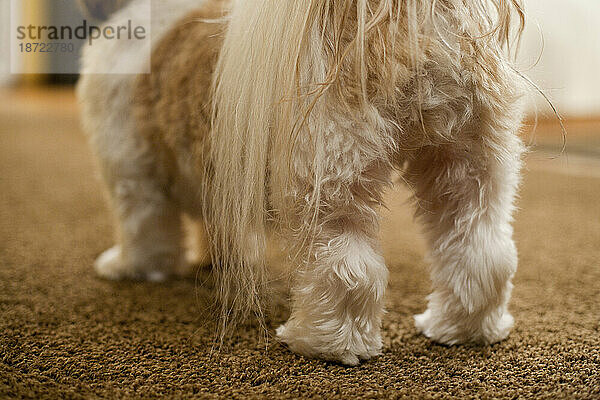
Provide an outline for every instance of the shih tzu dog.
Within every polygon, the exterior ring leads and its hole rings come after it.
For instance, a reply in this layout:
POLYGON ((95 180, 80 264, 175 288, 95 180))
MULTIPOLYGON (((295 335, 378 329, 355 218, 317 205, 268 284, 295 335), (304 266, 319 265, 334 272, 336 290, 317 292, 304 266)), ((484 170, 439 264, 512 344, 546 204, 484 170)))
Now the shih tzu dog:
MULTIPOLYGON (((99 41, 85 49, 79 92, 84 124, 99 162, 118 221, 118 244, 100 256, 95 265, 98 275, 111 279, 166 280, 182 262, 182 212, 204 223, 213 264, 219 279, 218 294, 224 325, 253 313, 261 315, 265 280, 264 256, 267 230, 275 229, 284 240, 294 269, 291 317, 276 333, 296 353, 352 365, 381 353, 381 323, 388 272, 378 244, 378 209, 382 204, 382 192, 391 184, 393 171, 398 171, 413 190, 418 219, 423 223, 428 241, 433 289, 425 312, 415 317, 416 328, 430 339, 448 345, 467 343, 489 344, 505 339, 514 322, 507 309, 518 258, 511 223, 524 146, 517 135, 522 120, 522 76, 513 69, 508 53, 523 29, 524 15, 518 0, 152 0, 151 74, 89 74, 100 65, 110 72, 118 58, 140 63, 141 50, 126 41, 99 41)), ((117 26, 135 16, 144 0, 112 1, 118 6, 109 22, 117 26)))

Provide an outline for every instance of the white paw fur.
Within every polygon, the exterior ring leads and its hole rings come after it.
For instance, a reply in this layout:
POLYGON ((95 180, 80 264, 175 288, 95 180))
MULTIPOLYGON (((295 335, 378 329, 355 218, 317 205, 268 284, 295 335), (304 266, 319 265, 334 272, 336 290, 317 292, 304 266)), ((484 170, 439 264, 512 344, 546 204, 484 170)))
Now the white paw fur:
POLYGON ((415 325, 418 331, 430 339, 441 344, 450 345, 466 344, 468 343, 488 345, 501 341, 507 338, 514 323, 513 317, 505 309, 502 313, 496 311, 484 317, 475 316, 460 318, 445 318, 434 314, 430 308, 423 313, 415 316, 415 325))
POLYGON ((152 270, 143 271, 130 264, 126 263, 123 259, 120 246, 114 246, 103 253, 98 257, 94 265, 96 273, 102 278, 115 281, 129 279, 140 280, 152 282, 163 282, 169 277, 164 271, 152 270))
POLYGON ((350 366, 360 365, 360 361, 365 361, 381 354, 382 342, 380 334, 378 333, 370 335, 361 334, 351 331, 343 333, 341 329, 337 332, 324 333, 309 329, 296 326, 289 322, 279 327, 276 331, 277 337, 289 347, 294 352, 309 358, 319 358, 324 360, 336 362, 350 366), (346 336, 339 341, 339 335, 344 335, 346 336), (338 340, 331 340, 331 337, 337 337, 338 340))

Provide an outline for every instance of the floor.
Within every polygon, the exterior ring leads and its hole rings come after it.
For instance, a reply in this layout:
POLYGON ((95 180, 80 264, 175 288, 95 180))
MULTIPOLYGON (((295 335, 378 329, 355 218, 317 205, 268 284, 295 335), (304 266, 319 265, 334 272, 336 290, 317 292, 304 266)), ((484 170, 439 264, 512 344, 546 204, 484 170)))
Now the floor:
MULTIPOLYGON (((391 273, 384 327, 384 354, 354 369, 303 358, 291 353, 275 341, 263 342, 261 330, 251 322, 240 327, 219 354, 213 347, 212 285, 209 270, 199 269, 197 278, 181 279, 162 284, 108 282, 95 278, 91 265, 95 257, 112 244, 111 219, 86 141, 79 127, 76 102, 70 90, 53 91, 21 90, 0 92, 0 262, 0 398, 178 398, 182 397, 281 398, 401 398, 600 398, 600 156, 600 126, 597 131, 593 122, 572 124, 566 153, 560 155, 560 133, 553 125, 541 126, 536 133, 537 145, 529 155, 514 228, 520 259, 511 308, 517 324, 509 339, 497 345, 452 347, 435 345, 415 331, 411 315, 424 311, 429 285, 423 242, 413 221, 405 189, 396 189, 387 195, 390 211, 383 212, 382 243, 391 273)), ((272 330, 286 319, 287 309, 281 306, 272 313, 267 323, 272 330)))

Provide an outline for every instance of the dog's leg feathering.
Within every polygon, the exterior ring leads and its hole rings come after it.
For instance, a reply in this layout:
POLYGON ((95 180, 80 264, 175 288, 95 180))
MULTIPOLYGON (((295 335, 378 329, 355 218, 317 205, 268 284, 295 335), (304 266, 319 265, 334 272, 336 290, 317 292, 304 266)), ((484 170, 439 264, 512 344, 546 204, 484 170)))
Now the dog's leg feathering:
POLYGON ((512 237, 512 222, 513 201, 519 180, 520 158, 522 147, 519 139, 512 133, 494 133, 492 140, 483 139, 470 147, 454 145, 432 147, 422 149, 410 165, 407 176, 414 180, 415 193, 420 209, 419 213, 426 226, 430 246, 433 292, 428 298, 428 310, 414 318, 417 329, 431 339, 447 345, 466 343, 491 344, 507 338, 514 321, 506 308, 512 288, 511 280, 517 268, 517 252, 512 237))
MULTIPOLYGON (((383 312, 383 298, 387 282, 388 272, 377 242, 378 218, 367 193, 376 193, 381 187, 367 188, 357 184, 346 188, 344 193, 322 193, 326 211, 319 214, 315 236, 302 246, 301 258, 305 265, 297 274, 292 296, 292 312, 288 322, 277 330, 278 337, 294 351, 308 357, 316 357, 349 365, 356 365, 362 360, 367 360, 381 353, 382 343, 380 329, 383 312)), ((376 173, 386 174, 384 167, 376 173)), ((364 181, 373 181, 363 176, 364 181)), ((362 182, 359 175, 356 182, 362 182)))
POLYGON ((380 353, 382 345, 380 327, 383 310, 382 300, 387 282, 387 270, 383 259, 375 248, 372 240, 358 233, 348 232, 338 235, 333 235, 330 241, 317 247, 315 253, 316 260, 311 270, 301 272, 294 293, 292 315, 286 324, 278 328, 277 334, 293 351, 309 357, 317 357, 350 365, 357 365, 361 359, 366 360, 380 353))

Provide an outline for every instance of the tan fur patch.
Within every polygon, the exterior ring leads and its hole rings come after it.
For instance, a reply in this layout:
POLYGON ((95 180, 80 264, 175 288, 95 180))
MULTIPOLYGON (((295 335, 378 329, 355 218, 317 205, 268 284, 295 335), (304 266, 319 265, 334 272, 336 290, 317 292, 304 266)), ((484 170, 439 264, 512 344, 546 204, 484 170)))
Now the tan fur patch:
POLYGON ((162 155, 171 176, 176 173, 175 168, 176 163, 175 154, 184 154, 195 150, 196 172, 201 172, 202 159, 206 153, 207 137, 210 128, 211 110, 210 94, 213 74, 224 34, 224 24, 215 20, 222 17, 225 1, 213 0, 181 19, 161 40, 153 51, 150 74, 139 76, 134 95, 134 110, 140 133, 148 137, 162 155))

